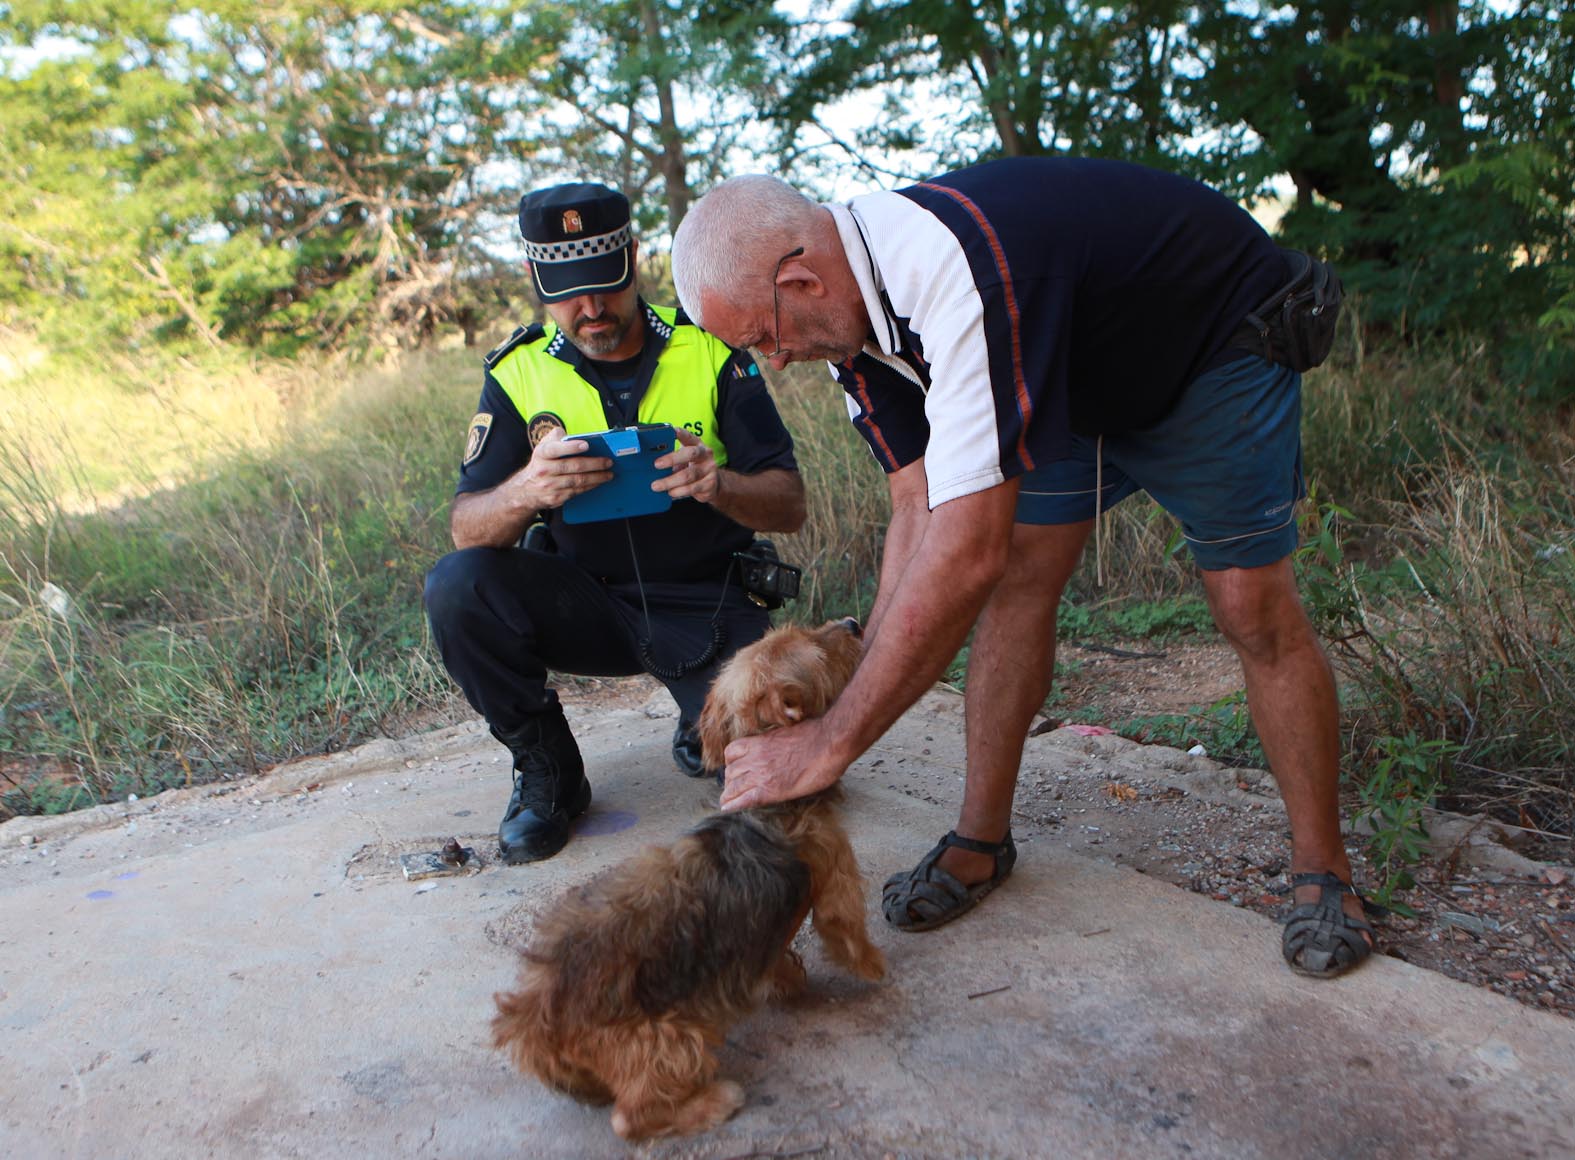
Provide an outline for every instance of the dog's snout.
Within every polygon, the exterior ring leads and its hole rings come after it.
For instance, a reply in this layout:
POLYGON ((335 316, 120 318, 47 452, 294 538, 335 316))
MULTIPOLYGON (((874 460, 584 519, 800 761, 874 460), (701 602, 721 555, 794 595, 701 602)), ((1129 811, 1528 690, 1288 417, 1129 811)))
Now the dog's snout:
POLYGON ((856 618, 850 616, 842 619, 840 623, 842 627, 851 633, 856 637, 862 638, 862 626, 856 618))

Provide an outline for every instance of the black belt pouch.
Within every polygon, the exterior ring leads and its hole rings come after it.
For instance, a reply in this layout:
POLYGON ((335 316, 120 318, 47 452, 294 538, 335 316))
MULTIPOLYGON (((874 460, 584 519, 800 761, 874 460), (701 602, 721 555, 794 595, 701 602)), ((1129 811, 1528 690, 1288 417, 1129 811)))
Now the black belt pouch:
POLYGON ((1304 372, 1323 363, 1332 347, 1343 294, 1341 281, 1331 266, 1302 251, 1281 249, 1293 273, 1291 280, 1247 314, 1230 345, 1253 352, 1297 372, 1304 372))

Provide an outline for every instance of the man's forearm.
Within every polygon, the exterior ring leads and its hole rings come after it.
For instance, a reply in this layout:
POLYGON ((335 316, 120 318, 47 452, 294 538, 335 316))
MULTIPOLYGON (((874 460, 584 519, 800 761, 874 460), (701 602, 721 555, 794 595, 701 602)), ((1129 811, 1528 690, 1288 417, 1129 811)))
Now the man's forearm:
POLYGON ((450 524, 451 536, 456 548, 483 547, 508 547, 517 543, 538 510, 521 504, 517 493, 501 486, 484 492, 466 493, 456 496, 451 511, 450 524))
POLYGON ((865 626, 865 640, 872 644, 885 613, 901 583, 902 577, 923 539, 929 518, 927 484, 921 460, 893 474, 888 479, 891 495, 891 515, 884 538, 876 597, 865 626))
MULTIPOLYGON (((880 625, 851 684, 824 718, 825 731, 841 758, 850 764, 882 735, 936 681, 961 646, 1004 569, 1015 502, 1015 487, 1006 485, 951 501, 928 515, 920 540, 880 609, 880 625)), ((892 582, 883 571, 882 588, 892 582)))
POLYGON ((798 472, 777 468, 744 475, 721 467, 717 472, 717 491, 710 504, 713 508, 738 523, 755 531, 793 533, 802 526, 806 513, 804 486, 798 472))

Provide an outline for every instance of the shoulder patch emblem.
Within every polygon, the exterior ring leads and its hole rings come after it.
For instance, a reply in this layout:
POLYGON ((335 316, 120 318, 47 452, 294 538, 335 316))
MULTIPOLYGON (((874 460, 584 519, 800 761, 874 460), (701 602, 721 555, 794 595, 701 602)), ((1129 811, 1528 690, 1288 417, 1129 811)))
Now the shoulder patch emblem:
POLYGON ((468 433, 462 467, 467 467, 480 457, 488 437, 493 420, 493 414, 483 412, 475 415, 471 421, 468 433))
POLYGON ((528 438, 533 451, 553 429, 566 427, 563 420, 553 412, 543 411, 535 414, 528 420, 528 438))

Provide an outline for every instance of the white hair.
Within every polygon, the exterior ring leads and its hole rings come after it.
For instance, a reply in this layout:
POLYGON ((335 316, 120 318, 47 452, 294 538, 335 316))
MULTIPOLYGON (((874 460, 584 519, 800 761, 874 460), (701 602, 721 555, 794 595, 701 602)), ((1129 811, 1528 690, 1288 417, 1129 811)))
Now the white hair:
POLYGON ((698 325, 705 325, 699 309, 702 297, 707 292, 739 301, 749 297, 744 288, 762 294, 769 282, 752 283, 770 275, 770 265, 795 246, 806 243, 816 222, 818 205, 775 176, 757 174, 734 177, 716 186, 693 205, 675 233, 671 251, 671 271, 676 293, 687 315, 698 325))

